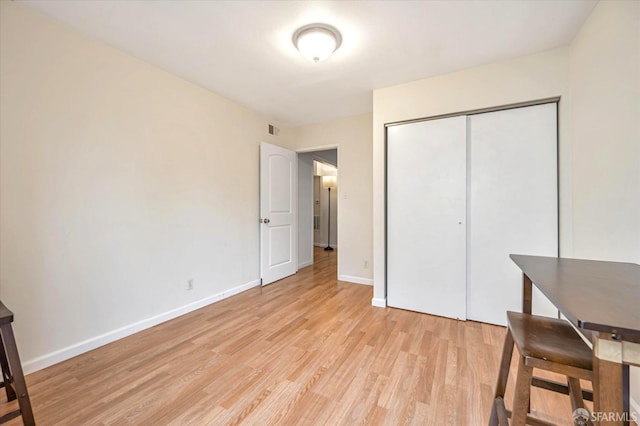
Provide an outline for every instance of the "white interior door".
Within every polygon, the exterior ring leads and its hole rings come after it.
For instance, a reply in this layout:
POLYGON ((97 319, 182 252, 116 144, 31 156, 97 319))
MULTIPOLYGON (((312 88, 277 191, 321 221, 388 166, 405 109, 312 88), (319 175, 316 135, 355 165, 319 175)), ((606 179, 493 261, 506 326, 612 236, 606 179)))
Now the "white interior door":
POLYGON ((465 319, 466 310, 466 117, 445 118, 389 127, 387 131, 387 297, 389 306, 454 318, 465 319))
POLYGON ((260 148, 260 213, 261 271, 262 285, 268 284, 293 274, 297 271, 297 219, 296 215, 297 185, 297 153, 271 144, 261 143, 260 148))
MULTIPOLYGON (((469 116, 470 153, 469 188, 469 247, 468 319, 504 325, 506 321, 505 310, 520 311, 522 304, 522 272, 509 258, 510 253, 547 256, 558 256, 557 189, 557 131, 556 104, 552 103, 469 116)), ((536 289, 533 307, 535 313, 557 316, 557 309, 536 289)))

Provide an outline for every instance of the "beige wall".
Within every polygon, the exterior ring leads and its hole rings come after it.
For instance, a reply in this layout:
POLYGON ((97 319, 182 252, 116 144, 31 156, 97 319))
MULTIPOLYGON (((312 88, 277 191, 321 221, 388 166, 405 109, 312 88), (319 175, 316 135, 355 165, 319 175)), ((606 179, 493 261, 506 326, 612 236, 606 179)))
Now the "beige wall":
POLYGON ((0 1, 0 236, 0 297, 15 313, 15 328, 20 352, 28 372, 215 300, 222 295, 257 284, 259 269, 258 149, 260 140, 282 145, 286 129, 275 139, 266 134, 268 120, 223 98, 71 30, 13 2, 0 1), (187 280, 194 279, 194 290, 186 291, 187 280))
MULTIPOLYGON (((571 113, 573 132, 573 209, 572 213, 573 235, 573 255, 580 258, 640 262, 640 1, 602 1, 596 7, 571 45, 570 76, 573 106, 571 113)), ((632 368, 631 392, 635 412, 640 414, 640 368, 632 368)))
POLYGON ((573 254, 577 257, 640 262, 640 1, 605 1, 598 4, 571 45, 570 75, 572 99, 573 153, 573 254))
POLYGON ((338 147, 338 185, 339 189, 338 212, 338 275, 341 280, 370 284, 372 277, 372 188, 371 184, 372 168, 372 128, 371 113, 314 125, 304 126, 292 129, 288 147, 295 150, 304 151, 327 147, 338 147))

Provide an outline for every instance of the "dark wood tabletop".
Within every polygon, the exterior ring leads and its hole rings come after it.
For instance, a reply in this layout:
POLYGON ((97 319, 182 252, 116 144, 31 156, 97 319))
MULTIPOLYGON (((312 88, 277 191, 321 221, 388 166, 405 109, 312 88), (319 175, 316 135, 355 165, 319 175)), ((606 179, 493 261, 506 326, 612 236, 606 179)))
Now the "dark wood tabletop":
POLYGON ((586 330, 616 334, 617 339, 640 343, 640 264, 571 259, 510 254, 510 257, 533 283, 576 327, 586 330))

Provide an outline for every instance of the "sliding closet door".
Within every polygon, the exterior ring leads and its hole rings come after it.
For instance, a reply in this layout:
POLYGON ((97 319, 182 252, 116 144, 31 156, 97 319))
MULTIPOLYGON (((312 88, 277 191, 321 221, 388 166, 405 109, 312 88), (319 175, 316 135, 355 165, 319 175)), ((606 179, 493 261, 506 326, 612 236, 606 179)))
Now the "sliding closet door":
MULTIPOLYGON (((522 273, 509 258, 510 253, 547 256, 558 256, 557 155, 557 128, 556 103, 469 116, 470 151, 469 176, 469 273, 467 319, 497 324, 505 324, 505 310, 520 311, 522 304, 522 273)), ((558 312, 539 294, 534 294, 534 311, 551 315, 558 312)))
POLYGON ((394 126, 387 128, 387 301, 390 306, 454 318, 465 319, 466 309, 465 260, 466 242, 465 230, 466 196, 466 117, 449 118, 394 126))

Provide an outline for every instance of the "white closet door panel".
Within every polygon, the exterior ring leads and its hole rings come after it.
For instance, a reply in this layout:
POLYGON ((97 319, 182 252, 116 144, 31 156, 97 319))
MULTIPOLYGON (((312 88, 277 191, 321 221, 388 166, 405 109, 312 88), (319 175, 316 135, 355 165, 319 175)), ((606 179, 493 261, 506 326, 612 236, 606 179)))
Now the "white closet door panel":
MULTIPOLYGON (((522 273, 509 257, 511 253, 548 256, 558 256, 557 194, 557 131, 556 104, 554 103, 469 116, 470 134, 469 206, 468 319, 504 325, 506 321, 506 310, 520 311, 522 304, 522 273)), ((534 313, 556 315, 557 311, 538 291, 534 296, 534 313)))
POLYGON ((393 126, 388 129, 387 172, 387 297, 389 306, 454 318, 465 318, 466 310, 465 255, 466 247, 465 224, 466 202, 466 120, 464 116, 393 126))

